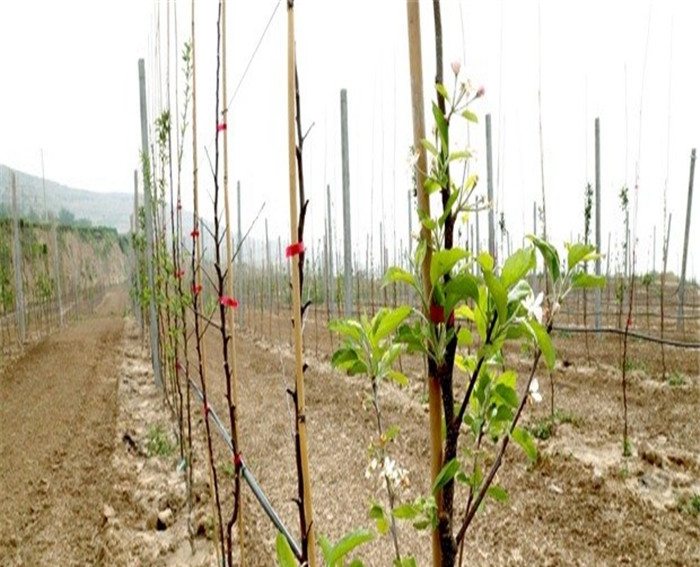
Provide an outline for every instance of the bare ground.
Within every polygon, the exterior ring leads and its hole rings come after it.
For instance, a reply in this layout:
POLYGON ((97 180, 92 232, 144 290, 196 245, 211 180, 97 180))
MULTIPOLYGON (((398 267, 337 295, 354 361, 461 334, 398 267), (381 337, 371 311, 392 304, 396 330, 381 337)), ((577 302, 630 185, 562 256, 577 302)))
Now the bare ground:
MULTIPOLYGON (((168 411, 153 384, 148 361, 135 328, 121 318, 121 301, 108 297, 94 317, 75 324, 35 346, 0 377, 0 565, 215 565, 207 466, 201 449, 201 412, 194 413, 198 444, 195 466, 194 556, 187 538, 187 510, 178 450, 167 456, 148 456, 148 432, 158 424, 176 446, 168 411)), ((688 500, 700 493, 700 383, 697 351, 666 350, 667 366, 683 376, 682 384, 672 385, 660 375, 658 348, 634 342, 629 377, 629 419, 633 456, 622 457, 621 393, 616 341, 592 340, 590 362, 586 358, 581 337, 559 337, 560 361, 554 373, 555 404, 559 418, 539 443, 540 458, 533 466, 517 449, 509 450, 498 482, 511 493, 508 504, 488 503, 470 530, 464 556, 466 565, 579 565, 700 566, 700 514, 693 512, 688 500)), ((352 528, 370 526, 366 511, 371 500, 384 498, 376 483, 365 478, 367 446, 375 430, 365 405, 367 383, 331 372, 327 361, 331 348, 329 333, 310 324, 307 330, 307 411, 316 530, 335 540, 352 528)), ((297 534, 295 468, 285 387, 293 381, 293 357, 287 342, 289 321, 283 317, 271 321, 265 339, 251 333, 239 333, 236 340, 242 451, 247 464, 286 523, 297 534)), ((420 379, 423 363, 405 358, 403 363, 414 384, 407 389, 387 387, 381 395, 386 421, 400 426, 400 436, 390 452, 409 473, 411 484, 403 496, 407 500, 428 490, 426 414, 420 379)), ((245 489, 244 513, 246 565, 274 565, 275 530, 245 489)), ((212 332, 207 338, 210 403, 223 416, 224 398, 218 337, 212 332)), ((429 564, 429 537, 402 524, 400 539, 404 553, 415 553, 421 565, 429 564)), ((524 421, 535 430, 545 427, 550 410, 549 374, 539 373, 544 402, 527 410, 524 421)), ((391 565, 390 540, 380 539, 362 552, 368 565, 391 565)), ((226 472, 230 457, 219 442, 215 459, 224 493, 230 492, 231 480, 226 472)), ((523 373, 528 363, 523 352, 508 358, 523 373)))

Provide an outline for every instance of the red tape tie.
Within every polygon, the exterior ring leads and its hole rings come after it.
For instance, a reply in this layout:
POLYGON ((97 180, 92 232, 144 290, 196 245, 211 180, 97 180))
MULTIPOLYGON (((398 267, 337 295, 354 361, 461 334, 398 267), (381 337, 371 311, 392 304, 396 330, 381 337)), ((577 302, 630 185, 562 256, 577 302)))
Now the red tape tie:
POLYGON ((227 124, 225 123, 220 123, 218 124, 217 125, 217 132, 219 132, 227 130, 227 124))
POLYGON ((242 464, 242 454, 243 453, 239 452, 234 455, 234 464, 236 468, 240 468, 242 464))
POLYGON ((203 414, 205 419, 207 418, 209 411, 208 405, 205 402, 203 405, 203 414))
POLYGON ((222 296, 219 301, 221 305, 228 307, 234 308, 234 309, 238 307, 239 305, 238 301, 234 298, 227 296, 222 296))
POLYGON ((289 258, 300 254, 305 251, 304 243, 300 241, 287 247, 286 250, 286 257, 289 258))

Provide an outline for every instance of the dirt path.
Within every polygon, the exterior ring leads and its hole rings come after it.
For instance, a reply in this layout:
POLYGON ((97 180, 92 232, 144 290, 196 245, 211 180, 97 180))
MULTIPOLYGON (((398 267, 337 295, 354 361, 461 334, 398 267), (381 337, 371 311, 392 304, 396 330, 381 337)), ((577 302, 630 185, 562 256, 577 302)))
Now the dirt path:
POLYGON ((93 317, 77 322, 31 347, 22 358, 4 370, 0 377, 0 565, 8 567, 23 565, 94 565, 100 562, 99 536, 104 503, 111 490, 111 455, 113 448, 116 402, 116 371, 120 354, 113 348, 122 334, 124 294, 109 292, 93 317))

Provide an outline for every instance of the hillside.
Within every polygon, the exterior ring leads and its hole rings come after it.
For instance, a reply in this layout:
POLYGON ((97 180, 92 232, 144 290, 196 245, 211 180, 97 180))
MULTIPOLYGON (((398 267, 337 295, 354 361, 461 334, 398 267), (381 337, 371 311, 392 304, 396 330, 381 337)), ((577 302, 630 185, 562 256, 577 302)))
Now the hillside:
MULTIPOLYGON (((130 216, 133 210, 133 193, 100 193, 68 187, 57 182, 47 179, 43 183, 41 178, 15 170, 21 217, 39 220, 44 214, 44 193, 45 195, 45 207, 48 212, 58 216, 63 208, 77 220, 86 219, 94 226, 102 226, 114 228, 120 233, 127 233, 130 229, 130 216)), ((11 201, 10 168, 0 164, 0 216, 7 216, 11 201)))

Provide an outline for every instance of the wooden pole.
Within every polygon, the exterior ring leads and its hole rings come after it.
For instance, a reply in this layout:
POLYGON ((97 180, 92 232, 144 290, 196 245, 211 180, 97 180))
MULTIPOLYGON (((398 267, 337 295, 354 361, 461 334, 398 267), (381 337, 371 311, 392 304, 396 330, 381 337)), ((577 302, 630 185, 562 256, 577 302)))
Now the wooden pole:
POLYGON ((690 224, 692 204, 692 198, 694 179, 695 164, 696 158, 696 150, 694 147, 691 152, 690 172, 686 212, 684 242, 678 298, 677 326, 683 328, 684 297, 687 261, 689 241, 690 224))
MULTIPOLYGON (((150 188, 150 181, 144 177, 144 192, 147 268, 150 295, 149 304, 151 353, 156 387, 163 388, 160 364, 158 320, 155 301, 155 282, 153 260, 154 248, 153 244, 152 207, 150 188)), ((148 125, 146 101, 145 70, 144 59, 138 59, 141 125, 142 159, 149 160, 148 131, 148 125)))
MULTIPOLYGON (((421 46, 420 5, 414 0, 406 0, 412 107, 413 137, 414 151, 419 153, 416 168, 417 206, 425 216, 430 217, 430 207, 429 198, 424 187, 426 167, 426 154, 421 141, 425 138, 425 117, 423 93, 422 48, 421 46)), ((438 378, 429 375, 428 383, 431 459, 431 484, 435 479, 442 468, 442 423, 441 390, 438 378)), ((421 239, 426 242, 426 251, 421 268, 425 299, 431 298, 432 290, 430 275, 430 268, 432 256, 431 233, 426 227, 421 225, 421 239)), ((434 567, 440 566, 442 557, 438 530, 432 532, 432 554, 434 567)), ((438 504, 438 516, 442 506, 438 504)), ((438 503, 442 500, 437 498, 438 503)))
POLYGON ((341 89, 341 141, 342 163, 342 183, 343 205, 344 249, 344 271, 345 293, 345 317, 351 317, 353 310, 352 267, 351 225, 350 210, 350 197, 349 186, 350 182, 349 171, 349 157, 347 99, 347 89, 341 89))
MULTIPOLYGON (((309 567, 316 567, 315 544, 315 527, 313 523, 311 487, 309 469, 303 362, 300 275, 299 263, 294 255, 291 261, 292 277, 293 328, 295 363, 298 446, 301 473, 300 486, 303 492, 301 500, 306 525, 301 526, 302 531, 308 530, 308 533, 302 533, 302 539, 306 544, 303 550, 303 559, 307 561, 309 567)), ((289 199, 290 207, 290 244, 297 243, 298 220, 295 121, 296 104, 295 99, 296 88, 295 81, 295 68, 294 6, 292 0, 288 0, 287 18, 288 32, 287 54, 288 122, 289 199)))
MULTIPOLYGON (((602 243, 601 236, 601 173, 600 150, 600 120, 597 116, 595 120, 595 204, 596 238, 596 250, 600 252, 602 243)), ((601 291, 600 287, 596 287, 595 294, 595 321, 596 329, 600 329, 601 325, 601 291)), ((599 255, 595 261, 595 272, 597 276, 601 276, 601 260, 599 255)))

